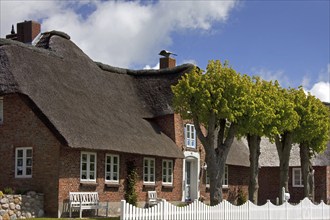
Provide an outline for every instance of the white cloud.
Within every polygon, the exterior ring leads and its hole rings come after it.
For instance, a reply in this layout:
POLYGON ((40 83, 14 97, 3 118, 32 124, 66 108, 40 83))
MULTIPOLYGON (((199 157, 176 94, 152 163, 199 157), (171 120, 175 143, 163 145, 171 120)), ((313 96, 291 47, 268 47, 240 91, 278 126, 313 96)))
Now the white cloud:
POLYGON ((322 82, 317 82, 315 85, 314 83, 313 87, 309 90, 306 91, 309 92, 313 95, 321 100, 321 101, 330 103, 330 82, 326 82, 320 81, 322 82))
POLYGON ((153 58, 158 54, 159 50, 169 47, 172 42, 171 34, 176 31, 181 31, 187 29, 198 29, 207 30, 211 28, 214 23, 226 21, 232 9, 238 5, 237 1, 165 1, 142 3, 138 1, 40 1, 1 1, 1 38, 10 32, 11 25, 24 20, 37 20, 42 22, 42 31, 57 30, 63 31, 70 35, 72 40, 86 53, 93 59, 99 61, 112 65, 124 67, 130 67, 152 62, 153 58), (79 8, 85 7, 93 8, 88 16, 79 12, 79 8))
POLYGON ((152 69, 160 69, 160 63, 159 62, 153 67, 149 66, 151 65, 146 65, 143 69, 149 70, 152 69))

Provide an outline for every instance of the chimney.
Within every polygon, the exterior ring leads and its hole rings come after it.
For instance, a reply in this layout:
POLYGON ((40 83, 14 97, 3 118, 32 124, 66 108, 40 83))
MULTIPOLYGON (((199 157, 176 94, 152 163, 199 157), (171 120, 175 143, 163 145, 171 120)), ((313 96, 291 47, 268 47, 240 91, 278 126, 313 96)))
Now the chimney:
POLYGON ((12 25, 12 29, 11 34, 6 36, 7 39, 11 39, 19 41, 24 43, 28 43, 31 44, 35 38, 39 35, 41 31, 41 27, 40 23, 33 21, 23 21, 25 22, 17 23, 17 33, 16 35, 13 27, 12 25))
POLYGON ((170 57, 172 55, 177 56, 177 55, 169 51, 163 50, 158 54, 162 56, 164 56, 160 58, 160 69, 168 68, 172 68, 176 66, 176 60, 174 58, 170 57))

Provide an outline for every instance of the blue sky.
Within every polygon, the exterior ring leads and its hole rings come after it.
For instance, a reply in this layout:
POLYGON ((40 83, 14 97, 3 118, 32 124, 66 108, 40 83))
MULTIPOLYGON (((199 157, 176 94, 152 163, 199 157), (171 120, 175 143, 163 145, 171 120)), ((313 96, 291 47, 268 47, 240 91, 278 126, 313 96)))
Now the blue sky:
POLYGON ((159 57, 158 52, 164 48, 177 54, 177 64, 191 62, 205 69, 209 59, 228 60, 237 71, 251 75, 259 75, 267 80, 277 80, 285 87, 296 87, 302 84, 305 89, 324 101, 330 102, 329 80, 330 76, 330 47, 329 42, 330 22, 330 4, 328 0, 292 1, 261 1, 254 0, 236 1, 115 1, 11 1, 1 0, 1 38, 10 32, 11 25, 24 20, 36 20, 42 23, 42 31, 53 30, 60 30, 69 34, 74 42, 88 54, 92 59, 116 66, 137 69, 149 67, 157 67, 159 57))

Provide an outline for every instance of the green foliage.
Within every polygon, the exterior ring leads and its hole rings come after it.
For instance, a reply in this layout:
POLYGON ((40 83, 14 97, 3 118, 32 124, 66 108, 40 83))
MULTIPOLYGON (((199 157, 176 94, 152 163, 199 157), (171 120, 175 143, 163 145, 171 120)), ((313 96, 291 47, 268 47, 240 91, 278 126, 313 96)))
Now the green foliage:
POLYGON ((127 169, 126 188, 125 198, 126 202, 135 206, 137 205, 137 193, 135 188, 138 178, 137 169, 135 163, 135 161, 129 161, 126 163, 127 169))
POLYGON ((8 187, 6 187, 5 189, 4 187, 3 193, 6 194, 14 194, 14 190, 12 188, 8 187))
POLYGON ((1 199, 4 195, 4 194, 1 190, 0 192, 0 197, 1 199))
POLYGON ((246 193, 245 195, 243 191, 240 187, 238 190, 237 201, 237 205, 243 205, 247 200, 247 198, 246 193))
POLYGON ((242 116, 248 103, 249 77, 245 75, 243 76, 238 73, 227 64, 222 65, 220 61, 216 61, 210 60, 207 67, 206 72, 205 72, 196 67, 189 73, 184 75, 177 85, 171 87, 174 94, 173 104, 176 112, 181 114, 184 119, 193 119, 193 115, 198 116, 200 123, 206 127, 207 127, 211 114, 215 114, 217 120, 221 119, 225 119, 230 122, 237 122, 238 118, 242 116))
POLYGON ((330 112, 328 108, 321 101, 310 94, 306 95, 301 87, 300 89, 296 91, 296 104, 295 109, 298 114, 300 118, 299 122, 299 126, 295 129, 294 134, 294 142, 297 143, 304 144, 304 146, 308 146, 310 149, 310 156, 314 155, 314 154, 323 152, 326 149, 329 138, 330 126, 330 112))

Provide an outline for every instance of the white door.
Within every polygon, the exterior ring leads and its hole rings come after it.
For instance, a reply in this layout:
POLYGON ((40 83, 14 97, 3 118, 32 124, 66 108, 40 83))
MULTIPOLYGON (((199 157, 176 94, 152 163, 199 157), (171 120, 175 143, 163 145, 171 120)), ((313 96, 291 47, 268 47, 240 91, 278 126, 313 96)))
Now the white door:
POLYGON ((185 166, 185 199, 186 201, 190 201, 191 199, 191 161, 186 161, 185 166))

